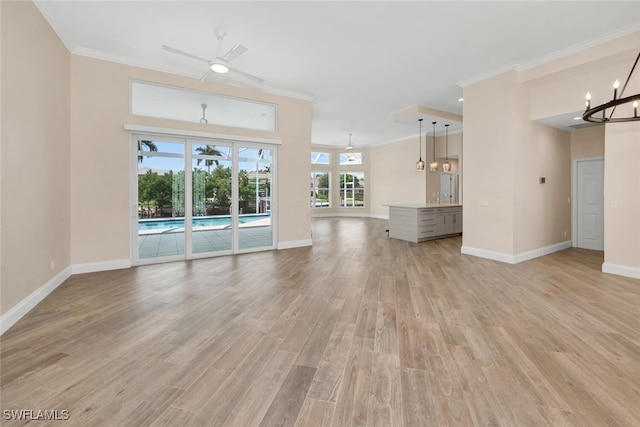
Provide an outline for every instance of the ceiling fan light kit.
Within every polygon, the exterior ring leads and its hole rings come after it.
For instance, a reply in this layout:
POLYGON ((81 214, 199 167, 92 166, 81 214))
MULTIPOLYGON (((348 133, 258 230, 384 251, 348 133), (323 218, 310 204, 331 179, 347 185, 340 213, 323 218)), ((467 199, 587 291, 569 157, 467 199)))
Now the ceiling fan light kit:
POLYGON ((220 58, 216 58, 216 59, 212 61, 210 65, 210 69, 214 72, 219 74, 223 74, 228 73, 230 69, 228 64, 224 60, 220 58))
POLYGON ((246 52, 248 49, 239 43, 234 46, 225 54, 222 53, 222 43, 226 34, 225 30, 218 27, 215 31, 218 41, 218 52, 214 60, 207 59, 164 45, 161 47, 166 51, 199 61, 208 63, 209 69, 200 77, 200 81, 205 82, 211 75, 211 73, 222 75, 229 74, 231 80, 238 81, 243 84, 251 86, 260 85, 265 81, 258 77, 231 67, 229 64, 236 58, 246 52))
POLYGON ((349 142, 347 146, 346 145, 345 150, 352 150, 354 148, 352 144, 351 138, 352 134, 350 132, 349 135, 349 142))

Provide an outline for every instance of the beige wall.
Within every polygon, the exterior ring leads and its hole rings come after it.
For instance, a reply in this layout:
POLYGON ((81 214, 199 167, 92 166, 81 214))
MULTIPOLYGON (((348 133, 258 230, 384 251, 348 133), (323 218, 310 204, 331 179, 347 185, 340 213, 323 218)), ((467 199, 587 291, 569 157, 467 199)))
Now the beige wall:
MULTIPOLYGON (((387 205, 395 203, 426 203, 426 182, 427 178, 426 171, 417 171, 415 165, 419 157, 418 136, 389 144, 373 146, 370 151, 371 165, 371 214, 376 217, 382 217, 387 218, 389 213, 387 205)), ((425 146, 423 141, 422 159, 428 162, 425 151, 425 146)))
POLYGON ((130 253, 129 134, 123 127, 125 123, 176 129, 201 131, 281 140, 282 144, 278 149, 278 207, 280 223, 278 238, 280 244, 310 240, 310 210, 308 196, 311 108, 311 102, 215 83, 201 83, 197 80, 109 62, 73 55, 71 61, 71 249, 72 264, 94 263, 129 259, 130 253), (278 131, 274 133, 135 116, 129 115, 129 79, 134 79, 274 103, 278 105, 278 131))
POLYGON ((1 225, 2 267, 0 312, 4 314, 10 309, 70 265, 69 165, 70 111, 69 78, 70 54, 31 2, 0 2, 1 17, 2 69, 2 110, 1 225))
MULTIPOLYGON (((522 72, 511 71, 464 88, 465 143, 463 168, 465 200, 464 245, 511 255, 529 251, 568 239, 570 207, 563 204, 570 192, 570 158, 602 156, 602 128, 585 130, 571 135, 536 124, 531 120, 584 110, 584 93, 591 91, 595 105, 612 97, 611 82, 617 78, 624 81, 640 47, 640 32, 522 72), (501 176, 503 181, 513 181, 514 189, 506 188, 514 197, 502 197, 493 191, 494 184, 501 176), (504 168, 498 173, 494 168, 497 152, 503 153, 504 168), (536 183, 539 176, 547 176, 547 183, 541 186, 536 183), (477 206, 479 201, 488 201, 488 207, 477 206)), ((640 135, 637 126, 613 123, 607 125, 604 137, 605 179, 605 263, 628 275, 640 276, 639 229, 640 217, 640 193, 638 185, 638 142, 640 135), (616 202, 617 209, 610 208, 610 201, 616 202)), ((626 95, 639 92, 640 88, 635 81, 627 90, 626 95)))
POLYGON ((570 137, 568 132, 561 131, 530 121, 530 89, 519 83, 518 72, 509 72, 475 84, 464 89, 465 144, 464 149, 464 225, 463 246, 489 253, 493 252, 508 258, 564 242, 570 239, 571 214, 569 200, 571 189, 570 137), (539 184, 542 177, 546 179, 546 184, 539 184))
POLYGON ((640 122, 607 124, 605 132, 605 173, 604 194, 605 216, 604 220, 605 238, 605 266, 620 266, 631 270, 628 274, 640 279, 640 122))
MULTIPOLYGON (((640 192, 637 185, 639 164, 638 143, 640 136, 637 124, 611 123, 602 128, 583 130, 572 137, 572 157, 605 157, 605 222, 604 226, 605 258, 604 270, 640 278, 640 236, 638 232, 640 225, 640 192), (611 210, 610 201, 616 202, 617 208, 611 210), (604 152, 602 143, 601 134, 604 139, 604 152), (611 270, 607 265, 616 267, 611 270)), ((583 110, 585 92, 590 91, 593 97, 592 106, 610 100, 613 94, 612 83, 617 78, 623 84, 640 50, 640 31, 632 34, 525 72, 526 85, 532 89, 532 119, 583 110)), ((640 81, 635 77, 626 89, 625 96, 640 92, 640 81)), ((631 114, 630 105, 618 107, 621 113, 626 107, 626 113, 631 114)))
POLYGON ((463 106, 464 128, 464 162, 463 169, 464 181, 463 246, 504 254, 514 254, 514 201, 515 155, 514 144, 519 137, 515 123, 522 121, 513 105, 519 105, 515 86, 516 76, 512 71, 467 87, 463 89, 464 102, 463 106))
POLYGON ((593 127, 571 133, 571 159, 589 158, 604 157, 605 125, 601 126, 593 127))

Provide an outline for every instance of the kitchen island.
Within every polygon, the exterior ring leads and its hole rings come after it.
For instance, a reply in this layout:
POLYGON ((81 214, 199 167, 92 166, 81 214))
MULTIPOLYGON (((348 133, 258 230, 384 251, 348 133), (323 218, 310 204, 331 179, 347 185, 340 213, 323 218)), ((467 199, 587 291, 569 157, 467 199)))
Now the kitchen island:
POLYGON ((454 236, 462 234, 462 204, 453 204, 443 203, 441 204, 397 204, 389 205, 389 237, 414 242, 418 242, 454 236))

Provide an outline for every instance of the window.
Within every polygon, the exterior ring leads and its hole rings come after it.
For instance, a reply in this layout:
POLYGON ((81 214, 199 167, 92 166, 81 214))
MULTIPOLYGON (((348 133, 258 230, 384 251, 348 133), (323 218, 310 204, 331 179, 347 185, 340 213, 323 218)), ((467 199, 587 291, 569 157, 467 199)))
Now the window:
POLYGON ((311 164, 329 165, 330 163, 330 153, 322 152, 311 152, 311 164))
POLYGON ((349 152, 351 153, 341 153, 340 156, 340 165, 359 165, 364 164, 364 160, 363 155, 362 153, 353 153, 349 152))
POLYGON ((340 206, 348 208, 363 207, 365 206, 364 195, 364 187, 365 177, 364 172, 344 172, 340 174, 340 206))
POLYGON ((325 172, 311 171, 311 180, 310 184, 311 188, 311 208, 327 208, 331 206, 330 193, 330 173, 325 172))
POLYGON ((190 90, 137 81, 131 81, 131 114, 145 116, 233 127, 276 132, 277 106, 273 104, 190 90))

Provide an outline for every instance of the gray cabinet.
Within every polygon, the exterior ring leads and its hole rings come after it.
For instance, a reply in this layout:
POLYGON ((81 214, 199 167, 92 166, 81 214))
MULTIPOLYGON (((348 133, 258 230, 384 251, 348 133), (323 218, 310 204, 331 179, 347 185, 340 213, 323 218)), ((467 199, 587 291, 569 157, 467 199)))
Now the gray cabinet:
POLYGON ((462 234, 462 205, 438 205, 434 206, 414 205, 393 205, 389 207, 389 237, 408 241, 417 242, 451 236, 462 234))

